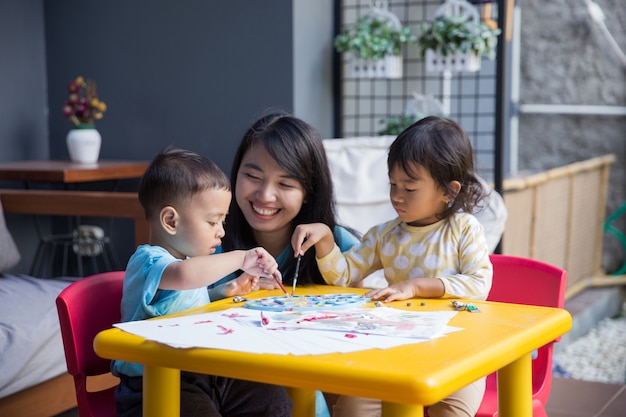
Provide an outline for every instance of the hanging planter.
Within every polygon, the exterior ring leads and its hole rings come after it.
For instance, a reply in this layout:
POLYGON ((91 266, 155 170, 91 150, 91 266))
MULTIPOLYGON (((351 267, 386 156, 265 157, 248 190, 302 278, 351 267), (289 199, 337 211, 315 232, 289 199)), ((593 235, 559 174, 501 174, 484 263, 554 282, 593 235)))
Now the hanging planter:
POLYGON ((481 57, 485 56, 493 60, 495 56, 495 50, 497 43, 497 37, 500 33, 499 29, 493 29, 481 22, 477 9, 465 0, 448 0, 439 7, 432 22, 422 26, 421 33, 418 39, 418 45, 421 51, 421 55, 425 59, 427 72, 455 71, 467 71, 474 72, 480 70, 481 64, 481 57))
POLYGON ((480 70, 481 66, 481 60, 475 53, 463 53, 459 51, 447 55, 443 55, 440 49, 436 50, 428 49, 425 54, 426 72, 442 72, 444 71, 459 72, 465 71, 470 72, 475 72, 480 70))
POLYGON ((348 76, 355 78, 389 78, 393 79, 402 77, 402 46, 415 42, 416 38, 408 27, 403 27, 396 15, 385 9, 373 7, 368 14, 360 18, 355 25, 351 26, 335 37, 334 44, 337 51, 351 55, 348 65, 348 76))
POLYGON ((348 76, 351 78, 384 78, 395 79, 402 78, 402 57, 400 56, 388 55, 383 58, 378 60, 371 60, 360 58, 353 58, 349 63, 349 72, 348 76))

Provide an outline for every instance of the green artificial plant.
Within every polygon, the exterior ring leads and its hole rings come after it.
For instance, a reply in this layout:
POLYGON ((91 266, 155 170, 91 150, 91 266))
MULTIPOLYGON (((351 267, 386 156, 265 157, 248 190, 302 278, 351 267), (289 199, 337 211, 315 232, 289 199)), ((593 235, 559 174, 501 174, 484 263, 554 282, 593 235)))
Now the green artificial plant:
POLYGON ((466 54, 472 53, 479 57, 484 55, 493 60, 495 56, 498 35, 501 33, 500 29, 493 29, 481 22, 477 23, 470 20, 470 16, 466 15, 456 16, 437 16, 432 22, 422 25, 420 34, 417 40, 421 53, 424 58, 426 50, 431 49, 440 52, 442 56, 448 56, 458 52, 466 54))
POLYGON ((387 55, 401 55, 402 46, 412 43, 416 41, 416 37, 411 31, 409 27, 402 27, 398 28, 389 20, 381 18, 375 15, 368 14, 360 18, 355 25, 347 28, 335 37, 334 44, 337 51, 341 53, 353 53, 356 57, 368 60, 378 60, 383 58, 387 55))

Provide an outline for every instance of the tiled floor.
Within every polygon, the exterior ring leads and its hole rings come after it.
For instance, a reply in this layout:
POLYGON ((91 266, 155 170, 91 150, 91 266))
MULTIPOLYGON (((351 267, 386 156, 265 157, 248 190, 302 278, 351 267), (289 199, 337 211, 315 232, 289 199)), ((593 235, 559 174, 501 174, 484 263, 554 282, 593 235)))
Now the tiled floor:
POLYGON ((548 417, 626 417, 626 384, 608 384, 561 378, 554 378, 549 400, 546 409, 548 417))

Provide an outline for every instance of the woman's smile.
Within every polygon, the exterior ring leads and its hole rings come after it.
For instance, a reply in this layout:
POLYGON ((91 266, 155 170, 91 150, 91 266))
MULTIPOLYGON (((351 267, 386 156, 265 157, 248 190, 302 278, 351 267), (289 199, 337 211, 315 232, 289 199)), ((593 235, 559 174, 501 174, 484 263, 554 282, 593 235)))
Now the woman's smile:
POLYGON ((252 210, 259 215, 264 216, 268 216, 268 217, 276 215, 280 210, 281 209, 269 207, 264 207, 254 204, 256 203, 251 203, 252 210))

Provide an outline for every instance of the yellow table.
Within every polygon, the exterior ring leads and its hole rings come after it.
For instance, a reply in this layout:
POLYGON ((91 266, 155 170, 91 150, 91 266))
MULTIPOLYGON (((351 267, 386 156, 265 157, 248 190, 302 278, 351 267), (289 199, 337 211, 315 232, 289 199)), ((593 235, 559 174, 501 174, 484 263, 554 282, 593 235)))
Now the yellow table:
MULTIPOLYGON (((296 356, 245 353, 205 348, 178 349, 144 339, 117 329, 109 329, 99 333, 94 340, 94 349, 103 358, 124 360, 144 364, 144 416, 179 416, 179 398, 180 370, 192 371, 287 386, 295 405, 293 415, 297 417, 314 417, 314 390, 382 399, 384 417, 423 417, 423 405, 433 404, 479 378, 498 370, 500 404, 499 414, 506 417, 531 417, 531 351, 569 331, 572 321, 570 314, 562 309, 518 305, 490 302, 474 302, 480 313, 459 312, 449 324, 465 329, 431 341, 387 349, 373 349, 352 353, 296 356)), ((417 311, 448 310, 452 308, 450 300, 428 300, 415 300, 389 303, 389 306, 417 311)), ((360 289, 325 286, 299 288, 297 295, 327 293, 366 292, 360 289)), ((230 298, 182 314, 189 314, 220 310, 235 306, 230 298)), ((249 299, 281 294, 278 291, 261 291, 250 294, 249 299)))

